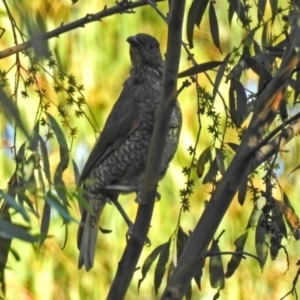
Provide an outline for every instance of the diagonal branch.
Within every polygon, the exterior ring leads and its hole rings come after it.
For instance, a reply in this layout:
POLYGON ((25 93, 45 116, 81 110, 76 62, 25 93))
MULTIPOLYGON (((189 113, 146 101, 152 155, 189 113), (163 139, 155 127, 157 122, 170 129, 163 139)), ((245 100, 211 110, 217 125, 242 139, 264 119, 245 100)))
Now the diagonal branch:
MULTIPOLYGON (((172 275, 170 276, 169 281, 161 299, 166 300, 175 300, 183 298, 188 288, 193 277, 196 272, 219 225, 239 187, 241 182, 249 173, 255 162, 255 154, 253 150, 255 147, 263 138, 274 119, 283 97, 288 81, 299 61, 298 55, 300 39, 300 20, 298 10, 294 15, 290 37, 290 44, 286 47, 281 66, 276 74, 257 100, 257 103, 249 126, 244 134, 241 144, 237 151, 236 155, 221 179, 211 197, 193 232, 186 243, 184 250, 172 275)), ((288 141, 288 136, 293 137, 292 130, 285 140, 288 141)), ((294 134, 298 131, 295 127, 294 134)), ((294 123, 289 126, 297 126, 294 123)), ((284 137, 280 137, 284 142, 284 137)), ((277 142, 275 137, 273 142, 277 142)), ((278 150, 278 140, 276 147, 278 150)))
MULTIPOLYGON (((97 13, 93 14, 88 14, 84 17, 71 23, 65 24, 62 23, 59 27, 53 30, 46 33, 41 34, 34 37, 30 40, 21 44, 19 44, 10 48, 0 51, 0 59, 7 57, 14 54, 32 47, 39 42, 48 40, 54 37, 58 37, 62 34, 70 31, 80 27, 85 27, 85 25, 92 22, 99 21, 104 18, 115 14, 129 12, 133 9, 139 7, 144 6, 149 4, 147 0, 139 0, 135 2, 125 1, 121 2, 111 8, 107 8, 106 5, 103 10, 97 13)), ((157 0, 162 1, 164 0, 157 0)))
POLYGON ((141 192, 141 198, 143 203, 139 207, 132 235, 131 235, 120 262, 119 261, 118 269, 107 298, 111 300, 119 299, 123 299, 134 274, 138 260, 142 251, 150 225, 155 201, 156 191, 158 183, 160 170, 160 164, 166 139, 168 132, 168 126, 166 126, 169 122, 173 108, 176 103, 177 89, 177 77, 179 64, 181 45, 182 27, 185 3, 184 0, 171 1, 171 10, 169 18, 169 27, 167 49, 167 54, 165 64, 163 83, 163 88, 160 105, 156 114, 155 125, 153 135, 151 140, 148 159, 146 167, 145 175, 141 192))

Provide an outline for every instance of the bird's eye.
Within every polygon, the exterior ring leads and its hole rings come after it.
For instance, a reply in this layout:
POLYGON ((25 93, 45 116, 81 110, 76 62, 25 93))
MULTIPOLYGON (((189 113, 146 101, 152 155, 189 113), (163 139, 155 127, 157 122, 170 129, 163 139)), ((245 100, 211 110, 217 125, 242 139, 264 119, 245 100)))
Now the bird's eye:
POLYGON ((151 43, 150 45, 149 43, 149 48, 151 49, 155 48, 155 45, 151 43))

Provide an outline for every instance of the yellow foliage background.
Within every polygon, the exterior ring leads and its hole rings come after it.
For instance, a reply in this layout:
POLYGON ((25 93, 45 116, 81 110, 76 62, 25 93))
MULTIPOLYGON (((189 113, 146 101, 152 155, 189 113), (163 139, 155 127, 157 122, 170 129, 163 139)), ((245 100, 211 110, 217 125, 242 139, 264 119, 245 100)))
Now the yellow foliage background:
MULTIPOLYGON (((57 299, 105 299, 126 243, 125 236, 127 229, 121 217, 112 205, 107 205, 101 220, 101 227, 113 230, 110 234, 99 234, 98 246, 94 268, 89 273, 77 269, 78 252, 76 242, 78 223, 72 222, 68 226, 66 247, 62 249, 67 234, 58 213, 52 211, 49 237, 41 248, 18 240, 13 240, 12 247, 20 256, 19 262, 10 254, 6 272, 7 292, 6 300, 57 299)), ((126 42, 127 37, 142 32, 151 34, 159 40, 162 53, 166 51, 167 26, 151 7, 136 8, 134 13, 111 16, 49 40, 49 49, 53 51, 61 67, 66 73, 75 75, 77 82, 84 85, 85 98, 96 119, 97 125, 86 108, 86 111, 92 123, 101 129, 111 108, 121 91, 122 85, 130 70, 129 48, 126 42)), ((191 163, 187 148, 194 144, 198 128, 195 88, 191 86, 183 91, 179 98, 184 116, 184 122, 178 150, 166 176, 160 184, 159 189, 161 200, 156 204, 149 234, 152 243, 151 247, 145 247, 138 265, 141 267, 145 259, 156 246, 166 242, 175 230, 180 207, 179 189, 184 188, 185 179, 181 169, 191 163)), ((225 282, 225 288, 221 293, 221 299, 279 299, 289 290, 297 269, 296 265, 299 243, 290 238, 285 243, 290 254, 290 269, 286 274, 287 264, 285 255, 282 249, 276 261, 267 260, 263 274, 256 260, 249 258, 243 261, 235 274, 225 282)), ((56 1, 25 0, 7 2, 19 27, 24 30, 28 24, 26 18, 34 20, 41 16, 47 31, 54 29, 62 23, 67 23, 103 9, 104 5, 113 6, 115 1, 80 0, 73 6, 70 0, 56 1)), ((198 63, 214 60, 223 60, 226 54, 234 47, 238 47, 244 33, 238 26, 229 27, 227 20, 227 6, 219 0, 215 5, 219 21, 222 55, 213 44, 210 33, 207 12, 201 25, 201 30, 195 29, 195 48, 192 50, 198 63)), ((234 200, 218 231, 226 230, 220 242, 221 251, 235 251, 234 240, 243 233, 253 206, 250 197, 242 207, 234 200)), ((78 134, 73 146, 71 155, 78 165, 82 166, 96 139, 95 133, 87 118, 74 118, 70 119, 71 125, 78 128, 78 134)), ((192 231, 204 207, 204 200, 209 199, 210 186, 202 184, 202 179, 198 179, 193 175, 196 184, 191 200, 191 211, 183 214, 181 224, 185 232, 192 231)), ((295 207, 297 207, 297 173, 287 176, 295 165, 290 157, 291 153, 282 153, 281 158, 285 163, 281 170, 280 181, 295 207)), ((155 261, 138 294, 137 284, 141 276, 140 269, 137 270, 125 299, 157 299, 153 287, 153 281, 155 261)), ((23 119, 30 130, 33 126, 34 116, 39 102, 36 96, 33 92, 28 99, 19 99, 18 105, 23 119)), ((8 181, 14 170, 14 162, 7 151, 1 151, 0 158, 1 189, 5 189, 8 181)), ((193 299, 211 299, 216 292, 210 287, 207 263, 203 275, 201 292, 193 282, 193 299)), ((6 31, 0 41, 1 50, 13 46, 10 23, 4 9, 3 3, 0 3, 0 15, 1 25, 6 31)), ((198 157, 209 144, 211 138, 206 130, 209 120, 203 119, 200 141, 197 151, 198 157)), ((137 208, 133 195, 121 196, 121 203, 134 221, 137 208)), ((55 138, 51 143, 50 161, 51 171, 54 172, 59 159, 58 146, 55 138)), ((64 175, 67 187, 71 189, 75 187, 73 170, 71 164, 64 175)), ((255 254, 255 231, 251 229, 245 250, 255 254)), ((39 82, 46 88, 53 85, 51 78, 44 74, 39 74, 39 82)), ((14 63, 15 55, 1 60, 1 69, 8 69, 14 63)), ((79 221, 79 209, 74 198, 69 207, 72 214, 79 221)), ((191 66, 186 55, 182 50, 180 70, 184 70, 191 66)), ((38 234, 41 221, 32 216, 32 233, 38 234)), ((55 103, 62 101, 62 96, 49 89, 48 96, 55 103)), ((198 78, 199 82, 210 91, 213 89, 202 73, 198 78)), ((286 147, 299 154, 299 144, 294 141, 286 147)), ((224 97, 228 94, 228 85, 223 82, 220 88, 224 97)), ((8 90, 14 88, 14 75, 10 73, 8 90)), ((256 80, 255 75, 249 71, 245 75, 246 80, 256 80)), ((167 3, 159 3, 158 8, 167 13, 167 3)), ((0 127, 2 134, 5 129, 6 121, 1 117, 0 127)), ((225 254, 222 258, 225 268, 231 256, 225 254)), ((51 107, 49 112, 61 121, 55 108, 51 107)), ((228 142, 237 141, 234 132, 227 137, 228 142)), ((17 141, 17 149, 25 139, 19 134, 17 141)), ((218 112, 223 113, 222 104, 217 102, 218 112)), ((42 202, 38 204, 40 215, 42 211, 42 202)), ((216 73, 209 72, 213 79, 216 73)), ((66 130, 66 136, 70 144, 70 139, 66 130)), ((183 80, 178 81, 179 88, 183 80)), ((159 292, 163 290, 164 282, 159 292)), ((263 183, 257 180, 258 185, 263 183)))

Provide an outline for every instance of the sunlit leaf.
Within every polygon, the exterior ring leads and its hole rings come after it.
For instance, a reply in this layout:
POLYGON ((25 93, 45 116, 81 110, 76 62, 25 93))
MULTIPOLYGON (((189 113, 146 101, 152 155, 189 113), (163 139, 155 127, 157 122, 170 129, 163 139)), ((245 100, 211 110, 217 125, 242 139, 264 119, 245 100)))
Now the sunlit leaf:
POLYGON ((164 276, 166 269, 166 265, 168 261, 169 257, 170 248, 171 240, 168 241, 168 242, 164 244, 161 250, 157 264, 155 269, 154 278, 154 288, 156 295, 158 292, 158 290, 161 284, 163 276, 164 276))
POLYGON ((206 163, 210 161, 211 161, 211 153, 210 146, 203 151, 199 157, 198 162, 197 160, 196 170, 198 177, 201 178, 204 172, 205 166, 206 163))
POLYGON ((212 288, 218 288, 223 289, 225 285, 224 269, 223 267, 222 256, 217 253, 220 253, 220 249, 218 244, 215 240, 214 242, 213 240, 211 248, 210 247, 209 252, 211 252, 215 255, 210 256, 209 261, 209 274, 210 284, 212 288))
POLYGON ((259 263, 262 270, 266 262, 270 245, 270 234, 267 229, 266 227, 267 225, 267 221, 264 214, 261 214, 256 227, 255 244, 256 252, 259 259, 259 263))
POLYGON ((261 214, 261 211, 256 208, 258 207, 254 206, 248 222, 246 229, 248 229, 256 225, 257 224, 261 214))
POLYGON ((155 248, 145 260, 141 270, 142 276, 138 283, 138 291, 139 289, 141 284, 145 278, 150 268, 155 260, 158 256, 165 244, 162 244, 155 248))
MULTIPOLYGON (((227 270, 225 274, 225 277, 228 278, 232 276, 238 267, 242 259, 242 255, 239 255, 233 254, 230 261, 229 261, 227 266, 227 270)), ((240 236, 235 240, 236 250, 235 248, 235 253, 239 252, 243 252, 244 250, 245 243, 246 243, 249 231, 247 230, 240 236)))

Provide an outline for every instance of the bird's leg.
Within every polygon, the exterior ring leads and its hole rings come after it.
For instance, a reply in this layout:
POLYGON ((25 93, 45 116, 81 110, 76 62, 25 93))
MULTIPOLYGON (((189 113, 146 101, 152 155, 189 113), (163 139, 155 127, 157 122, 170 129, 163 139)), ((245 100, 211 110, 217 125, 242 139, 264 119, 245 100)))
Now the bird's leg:
POLYGON ((110 199, 116 207, 122 216, 128 226, 129 230, 130 231, 131 231, 133 226, 133 222, 130 219, 121 205, 117 199, 110 199))
MULTIPOLYGON (((133 233, 133 228, 134 224, 130 219, 121 205, 118 200, 114 198, 115 199, 110 199, 116 207, 122 216, 128 226, 128 230, 126 234, 126 237, 131 236, 133 233)), ((146 237, 145 245, 146 244, 150 246, 151 244, 150 238, 146 237)))

